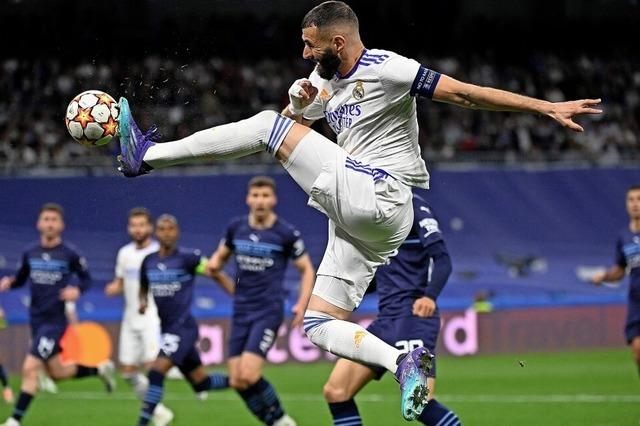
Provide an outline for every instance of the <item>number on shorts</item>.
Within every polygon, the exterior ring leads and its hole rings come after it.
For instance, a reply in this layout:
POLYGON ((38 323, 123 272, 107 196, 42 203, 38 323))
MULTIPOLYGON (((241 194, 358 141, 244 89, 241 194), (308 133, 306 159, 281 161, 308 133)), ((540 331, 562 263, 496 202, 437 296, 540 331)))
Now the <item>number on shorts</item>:
POLYGON ((260 349, 262 353, 266 353, 267 351, 271 346, 275 338, 275 334, 274 330, 269 329, 265 329, 263 337, 259 346, 260 349))
POLYGON ((178 350, 180 341, 180 336, 174 334, 164 333, 162 337, 161 349, 165 354, 170 355, 174 353, 178 350))
POLYGON ((42 336, 39 340, 37 348, 38 352, 43 359, 48 359, 53 351, 55 345, 55 341, 56 340, 42 336))
POLYGON ((397 341, 395 344, 396 347, 402 351, 402 353, 408 353, 414 350, 419 347, 423 347, 424 345, 423 341, 420 339, 413 339, 409 340, 405 340, 397 341))

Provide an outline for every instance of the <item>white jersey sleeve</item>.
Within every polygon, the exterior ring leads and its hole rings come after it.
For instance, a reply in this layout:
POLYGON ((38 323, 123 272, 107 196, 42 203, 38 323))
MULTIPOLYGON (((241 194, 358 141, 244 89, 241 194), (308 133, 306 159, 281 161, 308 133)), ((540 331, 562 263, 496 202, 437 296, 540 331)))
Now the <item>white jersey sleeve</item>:
POLYGON ((302 117, 307 120, 311 120, 315 121, 320 119, 325 118, 324 110, 325 108, 323 101, 323 99, 326 93, 326 89, 324 89, 324 81, 318 74, 315 70, 310 74, 309 79, 314 87, 318 88, 318 93, 314 100, 306 109, 302 117))
POLYGON ((425 67, 415 60, 399 55, 394 55, 381 65, 380 74, 380 78, 389 102, 394 102, 408 95, 413 96, 422 96, 431 98, 440 77, 440 74, 425 67))
POLYGON ((124 259, 123 248, 120 248, 117 255, 115 269, 115 277, 120 279, 124 279, 125 271, 124 259))
POLYGON ((385 90, 385 94, 390 102, 394 102, 410 94, 414 82, 421 66, 417 61, 398 55, 394 55, 382 64, 380 70, 380 80, 385 90))

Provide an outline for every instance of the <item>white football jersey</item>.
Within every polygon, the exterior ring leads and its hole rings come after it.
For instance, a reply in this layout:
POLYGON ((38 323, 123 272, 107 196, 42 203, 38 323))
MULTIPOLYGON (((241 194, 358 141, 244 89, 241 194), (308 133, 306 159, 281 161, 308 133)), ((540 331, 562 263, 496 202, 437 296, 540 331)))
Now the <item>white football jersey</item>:
POLYGON ((129 323, 133 327, 137 329, 143 328, 150 323, 155 323, 159 321, 156 306, 153 297, 148 297, 148 307, 144 316, 138 313, 139 306, 140 274, 141 265, 145 257, 149 254, 158 251, 160 247, 158 241, 153 241, 146 248, 138 249, 134 241, 122 247, 118 252, 115 271, 115 277, 123 279, 124 285, 124 296, 125 308, 123 320, 129 323))
POLYGON ((311 120, 326 119, 329 125, 337 135, 337 143, 358 161, 383 170, 393 177, 410 186, 428 188, 429 176, 418 145, 418 127, 415 96, 416 87, 438 82, 433 80, 436 73, 424 68, 416 61, 386 50, 373 49, 364 51, 355 67, 346 76, 337 76, 330 80, 322 79, 314 69, 309 78, 319 92, 314 101, 305 111, 304 118, 311 120))

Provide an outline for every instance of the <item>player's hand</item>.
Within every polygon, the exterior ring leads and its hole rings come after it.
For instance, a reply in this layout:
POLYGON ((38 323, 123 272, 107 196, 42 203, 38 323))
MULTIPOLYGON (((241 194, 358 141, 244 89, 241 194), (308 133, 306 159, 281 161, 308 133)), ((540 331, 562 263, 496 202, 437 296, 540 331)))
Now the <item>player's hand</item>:
POLYGON ((603 110, 594 107, 601 103, 601 99, 584 99, 573 101, 552 103, 548 115, 563 126, 577 132, 584 132, 583 128, 571 119, 575 116, 585 114, 601 114, 603 110))
POLYGON ((141 298, 139 301, 139 306, 138 313, 142 315, 144 315, 148 306, 148 302, 147 299, 145 299, 141 298))
POLYGON ((604 281, 606 274, 605 272, 596 272, 591 278, 591 283, 597 286, 601 286, 604 281))
POLYGON ((291 310, 294 315, 294 319, 293 319, 290 327, 295 328, 303 324, 305 309, 306 311, 306 306, 304 306, 300 303, 298 303, 293 306, 291 310))
POLYGON ((414 301, 413 307, 412 314, 421 317, 430 317, 434 313, 436 308, 436 304, 434 300, 428 297, 424 296, 414 301))
POLYGON ((113 282, 108 283, 105 287, 104 291, 105 295, 110 296, 110 297, 118 295, 122 293, 119 283, 117 281, 113 281, 113 282))
POLYGON ((66 301, 76 301, 80 296, 80 290, 78 287, 74 286, 65 286, 60 292, 60 299, 66 301))
POLYGON ((2 292, 10 290, 13 282, 12 278, 8 276, 7 276, 0 278, 0 292, 2 292))
POLYGON ((218 262, 214 255, 212 255, 208 260, 205 266, 205 272, 204 270, 205 275, 211 278, 214 278, 215 274, 215 273, 218 269, 218 262))
POLYGON ((314 100, 318 93, 318 89, 312 85, 310 81, 306 79, 297 79, 288 90, 290 102, 289 109, 294 115, 302 115, 304 111, 314 100))

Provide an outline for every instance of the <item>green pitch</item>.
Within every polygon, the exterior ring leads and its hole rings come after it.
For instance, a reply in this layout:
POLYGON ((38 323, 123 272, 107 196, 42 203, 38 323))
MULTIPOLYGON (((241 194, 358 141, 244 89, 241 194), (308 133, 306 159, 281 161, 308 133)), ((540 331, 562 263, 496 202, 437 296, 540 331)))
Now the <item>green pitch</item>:
MULTIPOLYGON (((438 364, 437 398, 454 410, 465 425, 553 426, 638 425, 640 421, 640 380, 627 349, 609 351, 486 356, 467 358, 441 358, 438 364)), ((34 401, 22 425, 77 426, 135 425, 140 404, 124 383, 120 382, 118 391, 111 395, 105 394, 96 379, 60 383, 58 395, 40 394, 34 401)), ((265 375, 277 388, 286 410, 303 426, 319 426, 332 424, 321 395, 322 386, 331 368, 330 364, 270 366, 265 375)), ((197 401, 186 384, 182 381, 168 380, 164 401, 176 414, 175 426, 219 425, 258 425, 232 390, 212 393, 207 401, 197 401)), ((371 383, 357 399, 365 425, 389 426, 407 424, 400 417, 397 385, 390 376, 378 383, 371 383)), ((10 407, 0 404, 0 422, 10 414, 10 407)), ((12 377, 12 384, 17 388, 19 379, 12 377)))

